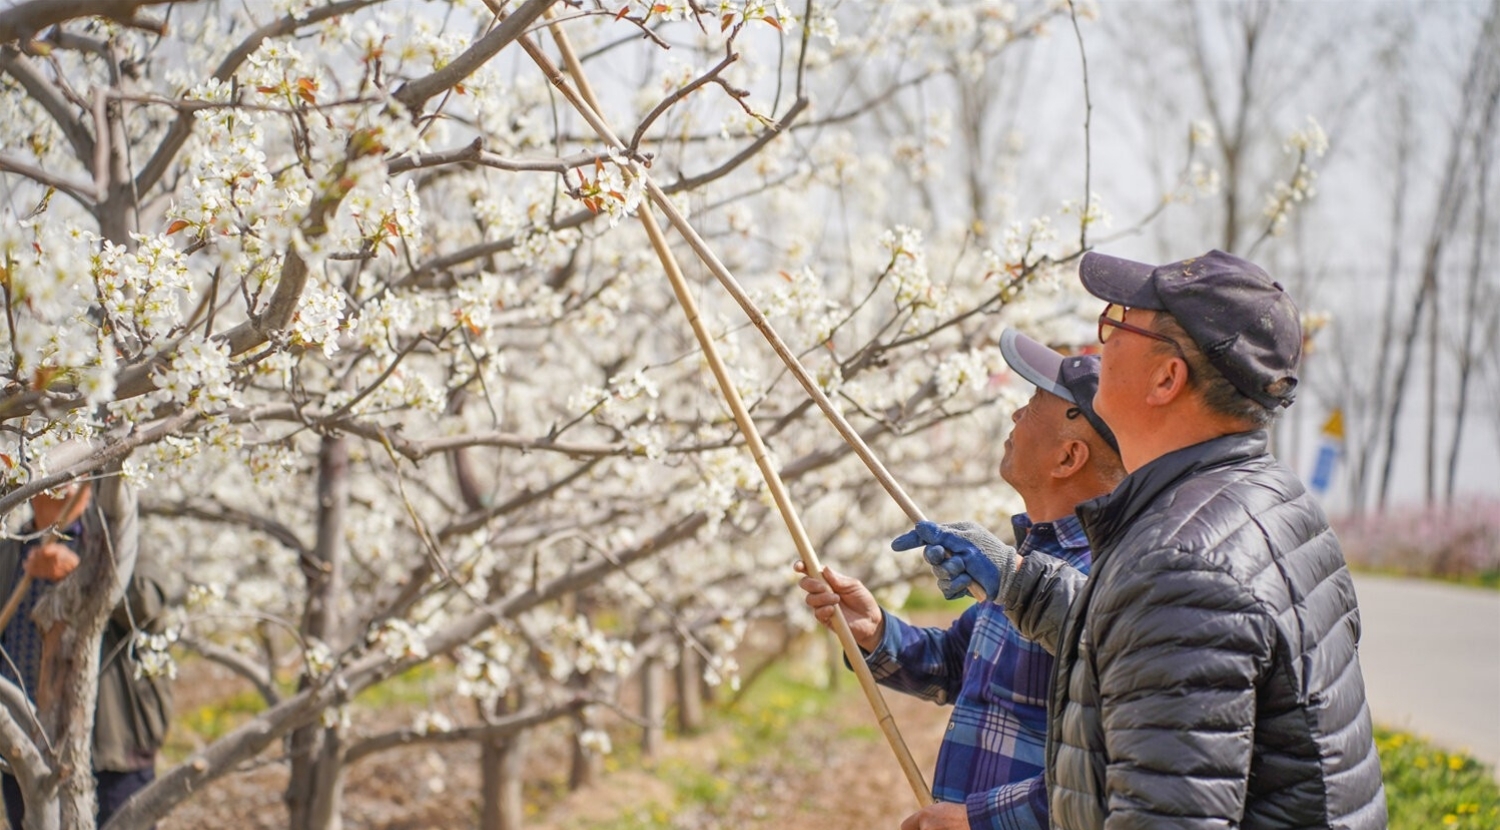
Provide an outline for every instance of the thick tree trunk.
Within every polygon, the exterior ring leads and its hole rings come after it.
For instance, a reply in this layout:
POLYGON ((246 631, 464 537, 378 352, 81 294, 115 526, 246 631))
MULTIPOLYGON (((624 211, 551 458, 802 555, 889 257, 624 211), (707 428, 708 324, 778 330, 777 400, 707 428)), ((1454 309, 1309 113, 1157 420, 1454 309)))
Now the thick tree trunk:
POLYGON ((640 669, 641 691, 641 713, 644 724, 642 744, 642 755, 647 758, 653 758, 659 755, 665 744, 666 677, 665 667, 660 656, 652 655, 644 659, 640 669))
POLYGON ((680 734, 687 735, 695 734, 702 729, 704 714, 702 690, 702 664, 701 657, 692 643, 683 642, 675 673, 677 707, 677 723, 680 734))
POLYGON ((37 707, 44 732, 52 737, 59 779, 57 805, 28 805, 28 827, 60 826, 64 830, 92 830, 96 824, 96 796, 92 769, 93 729, 98 686, 100 641, 111 610, 122 598, 137 558, 137 507, 134 494, 118 476, 103 476, 93 503, 85 513, 84 546, 77 569, 40 600, 32 616, 44 634, 41 672, 37 689, 37 707))
POLYGON ((523 730, 509 737, 490 739, 481 743, 481 761, 483 802, 480 830, 522 830, 524 817, 523 777, 529 733, 523 730))
MULTIPOLYGON (((523 790, 526 755, 529 742, 529 729, 525 728, 512 733, 480 738, 482 803, 479 830, 521 830, 524 819, 524 794, 523 790)), ((494 701, 494 705, 478 704, 479 714, 487 723, 495 723, 520 711, 525 706, 525 698, 517 692, 494 701)))
POLYGON ((570 769, 568 784, 570 792, 594 785, 602 774, 602 756, 586 747, 581 739, 586 732, 596 729, 598 716, 595 707, 583 707, 575 718, 575 722, 570 769))
MULTIPOLYGON (((347 438, 341 435, 324 436, 319 458, 317 541, 308 561, 303 562, 307 593, 302 631, 307 638, 322 641, 336 651, 342 641, 338 604, 342 591, 343 530, 349 495, 349 462, 347 438)), ((291 772, 285 797, 291 830, 336 830, 339 826, 339 804, 343 781, 340 727, 311 724, 293 731, 289 741, 291 772)))
POLYGON ((342 826, 340 810, 345 775, 343 738, 338 727, 323 730, 321 750, 315 772, 316 776, 312 794, 313 800, 310 806, 308 826, 314 830, 341 830, 342 826))

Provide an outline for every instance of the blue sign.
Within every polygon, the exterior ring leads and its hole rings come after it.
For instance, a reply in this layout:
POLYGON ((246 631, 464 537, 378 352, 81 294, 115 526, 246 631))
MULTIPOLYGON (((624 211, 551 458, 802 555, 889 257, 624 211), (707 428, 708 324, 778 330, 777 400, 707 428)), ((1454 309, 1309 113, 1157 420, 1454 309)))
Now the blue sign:
POLYGON ((1331 481, 1341 450, 1339 443, 1331 440, 1326 440, 1320 444, 1309 486, 1314 492, 1321 496, 1326 492, 1331 481))

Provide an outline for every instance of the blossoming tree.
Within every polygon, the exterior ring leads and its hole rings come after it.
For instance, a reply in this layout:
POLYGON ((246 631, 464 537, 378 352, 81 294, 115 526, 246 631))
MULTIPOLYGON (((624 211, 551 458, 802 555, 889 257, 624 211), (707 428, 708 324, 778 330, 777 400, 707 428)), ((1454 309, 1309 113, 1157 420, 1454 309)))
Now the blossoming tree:
MULTIPOLYGON (((826 391, 928 506, 997 523, 1018 504, 996 481, 984 441, 996 444, 1008 420, 984 408, 1016 403, 995 346, 998 316, 1057 343, 1085 340, 1074 282, 1056 278, 1103 216, 1091 198, 1063 216, 1076 227, 1054 233, 1047 211, 1026 220, 978 184, 976 157, 952 173, 941 114, 899 140, 870 143, 877 117, 920 98, 959 103, 1004 52, 1090 11, 1064 4, 692 2, 293 0, 264 4, 138 0, 29 0, 0 11, 1 296, 6 314, 0 358, 0 508, 14 533, 28 497, 82 474, 117 476, 139 493, 139 553, 168 567, 182 608, 169 633, 134 643, 143 671, 173 672, 173 644, 231 668, 265 699, 264 711, 164 772, 108 825, 141 829, 259 755, 287 765, 289 822, 296 829, 338 827, 343 775, 361 757, 416 741, 489 740, 571 717, 582 753, 607 748, 589 715, 643 659, 676 659, 684 644, 713 682, 735 680, 734 647, 752 619, 788 617, 790 548, 641 233, 621 219, 642 206, 641 182, 625 164, 644 165, 754 293, 826 391), (564 27, 581 48, 624 149, 606 147, 563 102, 518 43, 545 51, 548 26, 564 27), (438 657, 452 660, 455 698, 395 732, 375 729, 352 702, 360 692, 438 657), (930 247, 881 184, 896 168, 920 167, 929 194, 957 175, 977 217, 1009 230, 944 230, 930 247), (47 467, 47 450, 70 438, 91 441, 92 456, 59 470, 47 467)), ((740 389, 828 560, 897 590, 916 564, 881 551, 902 520, 717 288, 702 282, 701 300, 740 389)), ((93 825, 88 753, 92 691, 42 730, 27 696, 0 680, 0 753, 21 775, 32 827, 93 825)), ((108 610, 112 592, 76 591, 65 621, 108 610)))

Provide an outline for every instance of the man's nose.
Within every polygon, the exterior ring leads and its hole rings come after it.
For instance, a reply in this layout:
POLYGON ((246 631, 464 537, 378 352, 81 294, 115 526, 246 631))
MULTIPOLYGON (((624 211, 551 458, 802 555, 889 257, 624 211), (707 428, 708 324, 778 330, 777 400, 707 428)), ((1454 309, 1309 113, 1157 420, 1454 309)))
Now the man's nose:
POLYGON ((1012 414, 1012 423, 1018 423, 1021 417, 1026 408, 1026 404, 1014 410, 1012 414))

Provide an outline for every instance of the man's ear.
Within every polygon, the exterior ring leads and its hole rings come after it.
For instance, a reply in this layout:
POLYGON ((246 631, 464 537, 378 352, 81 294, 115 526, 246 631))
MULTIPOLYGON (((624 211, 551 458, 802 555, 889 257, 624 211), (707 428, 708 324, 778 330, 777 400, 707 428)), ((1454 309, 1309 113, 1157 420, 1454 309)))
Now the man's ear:
POLYGON ((1151 377, 1152 382, 1148 393, 1147 402, 1152 405, 1163 406, 1171 403, 1188 389, 1189 371, 1186 361, 1180 357, 1174 356, 1161 361, 1153 371, 1151 377))
POLYGON ((1085 467, 1090 457, 1091 450, 1087 442, 1080 439, 1070 438, 1063 442, 1059 459, 1052 472, 1053 478, 1064 479, 1074 476, 1085 467))

